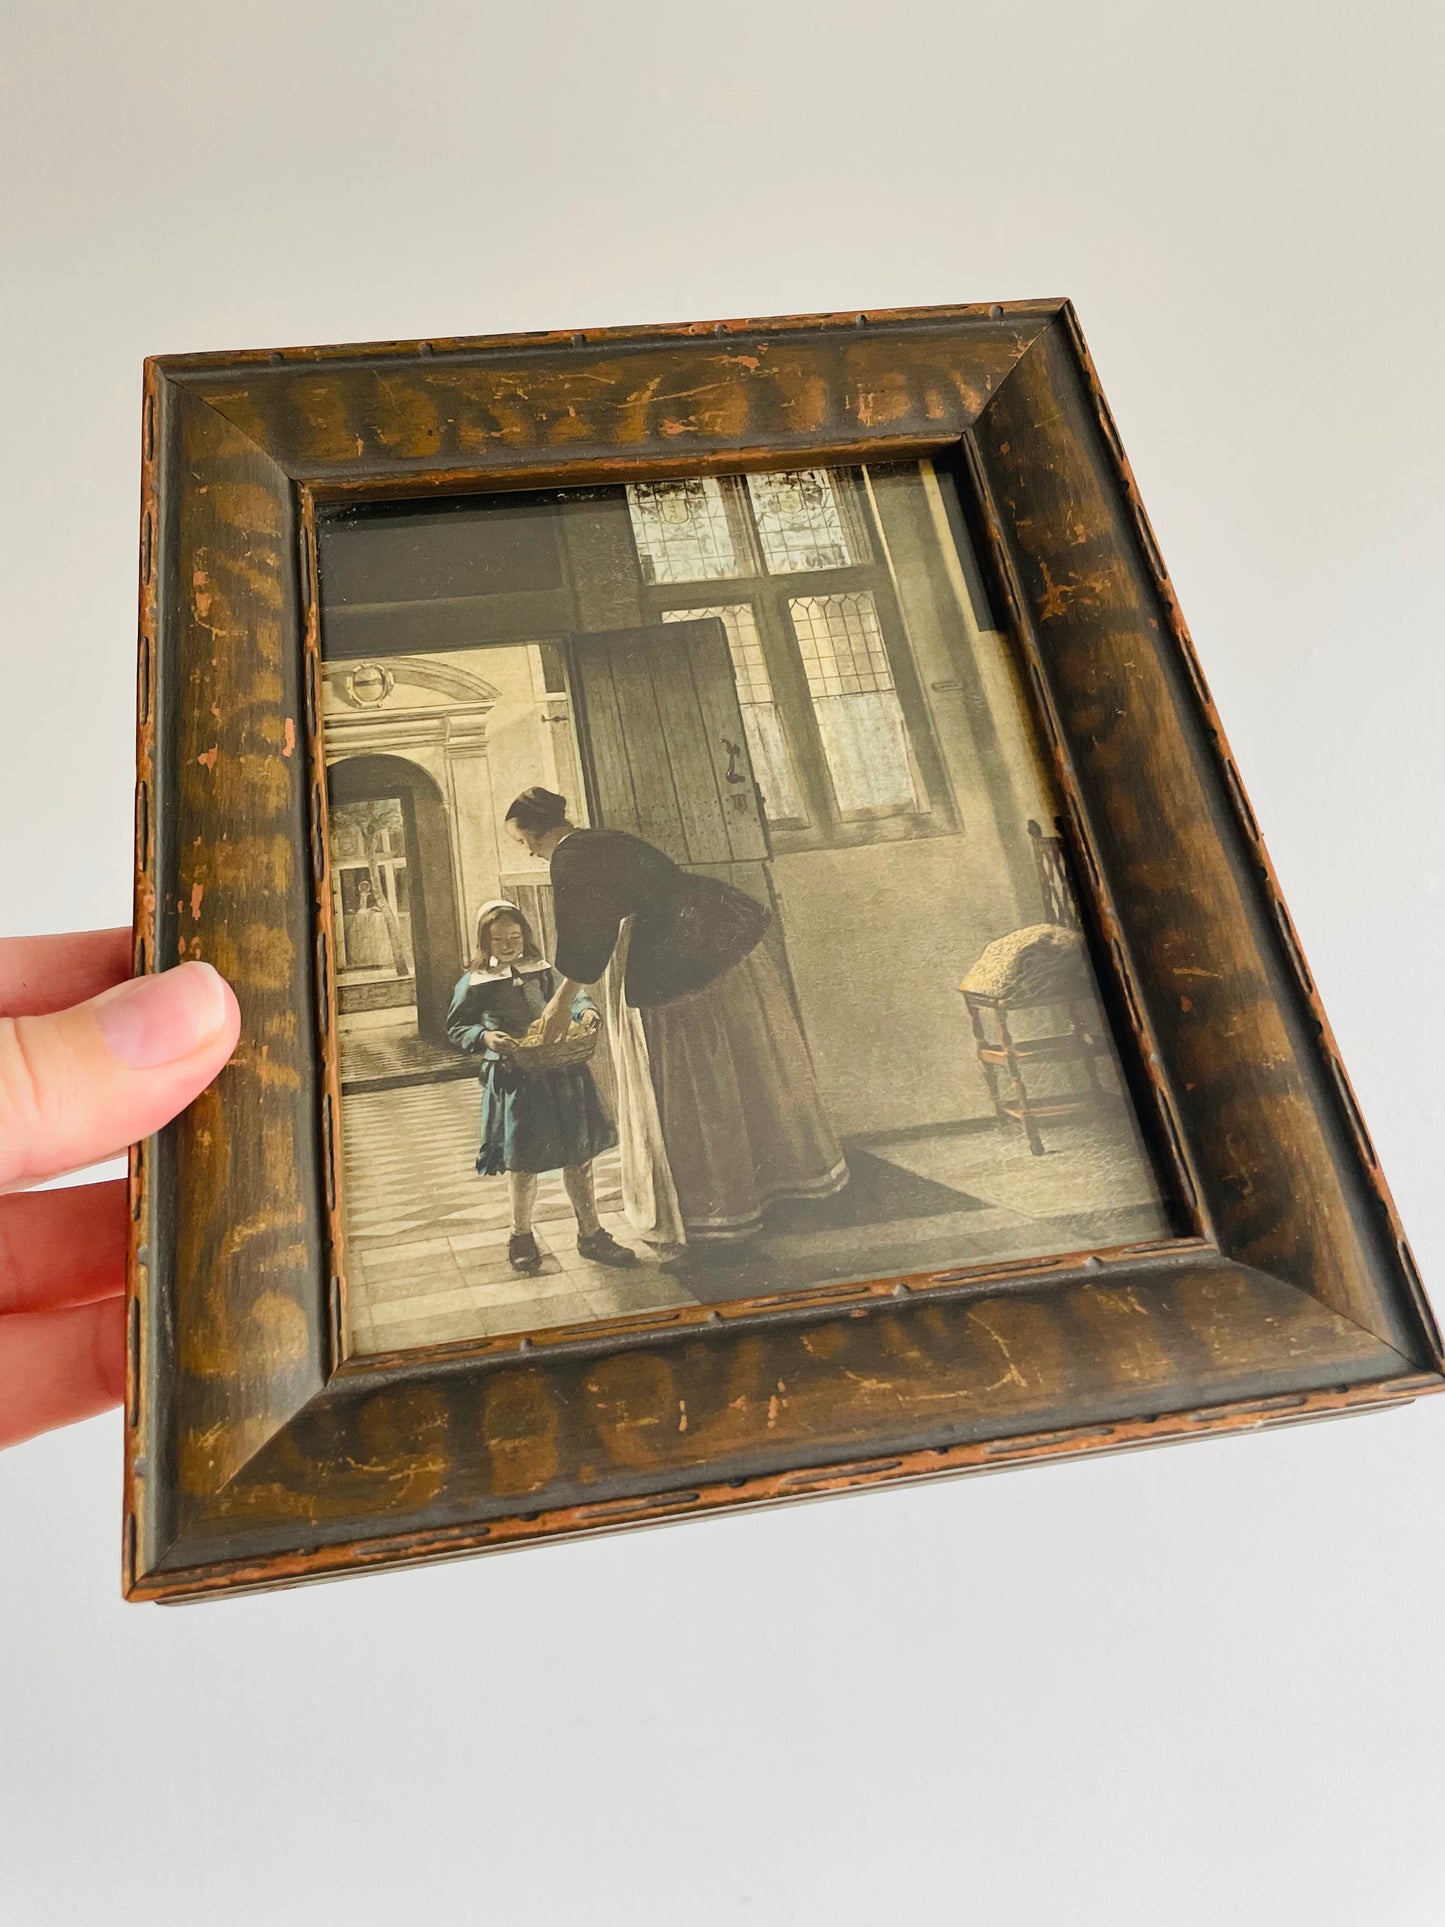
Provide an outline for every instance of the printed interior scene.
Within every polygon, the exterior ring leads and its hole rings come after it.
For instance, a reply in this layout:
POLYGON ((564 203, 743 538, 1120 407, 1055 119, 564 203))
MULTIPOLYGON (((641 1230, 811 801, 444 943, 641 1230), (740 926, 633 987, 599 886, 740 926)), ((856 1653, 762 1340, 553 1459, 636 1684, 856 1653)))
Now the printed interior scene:
POLYGON ((557 1327, 687 1304, 1151 1240, 1170 1232, 1091 973, 1049 790, 1005 639, 993 624, 950 478, 918 464, 787 472, 332 512, 319 532, 350 1346, 370 1352, 557 1327))

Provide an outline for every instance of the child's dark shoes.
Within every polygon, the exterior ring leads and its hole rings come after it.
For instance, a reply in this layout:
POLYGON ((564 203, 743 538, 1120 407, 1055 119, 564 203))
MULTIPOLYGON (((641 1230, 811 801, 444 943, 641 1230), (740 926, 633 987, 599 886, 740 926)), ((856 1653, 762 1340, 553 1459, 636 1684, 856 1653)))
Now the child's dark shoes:
POLYGON ((542 1261, 541 1252, 531 1231, 519 1233, 513 1233, 509 1239, 508 1256, 511 1266, 515 1271, 527 1275, 535 1274, 540 1270, 542 1261))
POLYGON ((635 1266, 638 1262, 637 1253, 616 1241, 604 1227, 596 1232, 586 1236, 579 1234, 577 1248, 580 1256, 589 1261, 620 1268, 635 1266))

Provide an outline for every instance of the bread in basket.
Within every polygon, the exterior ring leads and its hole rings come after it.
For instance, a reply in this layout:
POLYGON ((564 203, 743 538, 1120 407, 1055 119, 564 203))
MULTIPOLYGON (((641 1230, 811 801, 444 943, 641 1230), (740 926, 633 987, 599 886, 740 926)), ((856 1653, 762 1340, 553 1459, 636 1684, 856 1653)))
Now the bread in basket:
POLYGON ((515 1039, 502 1054, 503 1061, 526 1073, 540 1072, 587 1062, 595 1052, 601 1026, 574 1020, 563 1037, 544 1044, 541 1036, 544 1020, 538 1017, 523 1035, 515 1039))

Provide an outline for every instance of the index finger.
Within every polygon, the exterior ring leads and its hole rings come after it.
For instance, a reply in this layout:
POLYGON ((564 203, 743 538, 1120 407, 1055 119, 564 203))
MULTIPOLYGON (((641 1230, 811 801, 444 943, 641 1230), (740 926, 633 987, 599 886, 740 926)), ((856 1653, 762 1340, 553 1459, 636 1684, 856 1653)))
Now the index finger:
POLYGON ((127 1224, 126 1181, 120 1178, 87 1185, 0 1195, 0 1318, 9 1313, 45 1311, 82 1304, 120 1293, 124 1289, 127 1224))
POLYGON ((18 1016, 47 1014, 84 1001, 131 976, 132 934, 128 927, 73 933, 0 939, 0 1014, 18 1016))

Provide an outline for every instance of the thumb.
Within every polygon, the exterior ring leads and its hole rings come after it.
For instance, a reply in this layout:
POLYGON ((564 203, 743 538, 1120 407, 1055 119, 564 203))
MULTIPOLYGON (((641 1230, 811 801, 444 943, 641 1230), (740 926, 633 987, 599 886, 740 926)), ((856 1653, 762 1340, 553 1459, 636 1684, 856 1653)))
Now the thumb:
POLYGON ((160 1129, 212 1081, 232 1053, 239 1033, 239 1011, 233 991, 209 964, 188 962, 163 973, 129 980, 80 1005, 48 1015, 0 1018, 0 1191, 31 1184, 97 1161, 160 1129))

